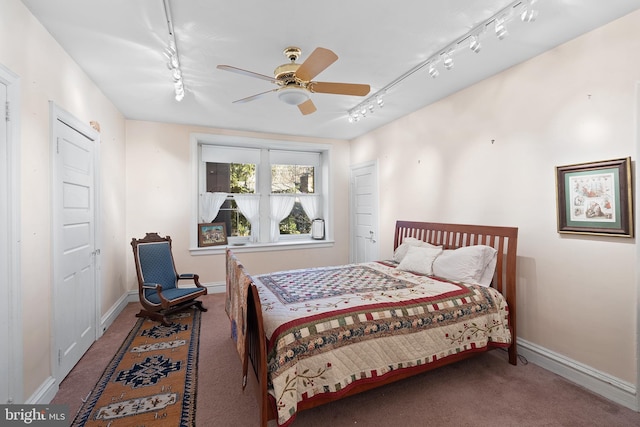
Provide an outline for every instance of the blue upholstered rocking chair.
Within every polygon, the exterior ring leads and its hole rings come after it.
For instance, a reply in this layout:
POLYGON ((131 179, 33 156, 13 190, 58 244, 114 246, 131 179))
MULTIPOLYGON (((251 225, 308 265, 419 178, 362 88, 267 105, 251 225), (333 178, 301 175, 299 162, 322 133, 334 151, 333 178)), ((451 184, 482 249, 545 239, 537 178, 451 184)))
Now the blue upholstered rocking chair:
POLYGON ((143 239, 132 239, 131 244, 133 249, 139 288, 139 297, 142 308, 136 317, 146 317, 160 322, 167 327, 170 323, 165 316, 194 305, 201 311, 208 311, 197 298, 207 294, 207 289, 199 283, 199 276, 195 274, 177 274, 171 248, 171 240, 170 236, 162 237, 155 233, 147 233, 143 239), (191 280, 195 286, 179 287, 178 282, 182 280, 191 280))

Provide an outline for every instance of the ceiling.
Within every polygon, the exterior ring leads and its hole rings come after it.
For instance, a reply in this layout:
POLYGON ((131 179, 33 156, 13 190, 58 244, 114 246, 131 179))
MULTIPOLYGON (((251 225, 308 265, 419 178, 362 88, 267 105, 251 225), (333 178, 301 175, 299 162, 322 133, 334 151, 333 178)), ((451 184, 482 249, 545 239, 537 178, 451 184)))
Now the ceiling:
POLYGON ((350 0, 326 0, 321 2, 248 0, 242 1, 168 0, 185 88, 185 97, 181 102, 175 101, 172 79, 164 52, 170 38, 162 0, 22 0, 26 6, 123 114, 127 119, 164 122, 302 136, 352 139, 639 8, 640 0, 540 0, 534 3, 539 12, 536 22, 525 23, 520 20, 518 6, 511 0, 400 0, 392 1, 350 0), (363 101, 362 97, 315 93, 310 95, 318 110, 314 114, 302 115, 296 106, 284 104, 274 92, 247 103, 232 103, 236 100, 276 88, 271 82, 217 69, 217 65, 224 64, 271 76, 277 66, 288 62, 282 52, 288 45, 302 48, 301 64, 316 47, 324 47, 336 53, 339 59, 313 79, 319 81, 370 84, 372 96, 399 79, 383 96, 384 106, 356 122, 349 122, 347 112, 363 101), (460 44, 453 55, 454 67, 447 71, 439 63, 440 75, 435 79, 430 77, 425 68, 410 72, 479 26, 487 29, 482 37, 482 50, 477 54, 468 49, 468 41, 460 44), (500 41, 486 22, 506 7, 514 18, 507 21, 508 36, 500 41))

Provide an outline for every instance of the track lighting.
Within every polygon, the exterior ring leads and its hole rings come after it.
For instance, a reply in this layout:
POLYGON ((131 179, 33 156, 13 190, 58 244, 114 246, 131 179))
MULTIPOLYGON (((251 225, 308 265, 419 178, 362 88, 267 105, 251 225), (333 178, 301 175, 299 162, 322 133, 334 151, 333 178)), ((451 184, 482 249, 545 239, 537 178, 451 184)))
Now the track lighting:
POLYGON ((175 82, 174 87, 175 85, 175 98, 177 102, 181 101, 184 97, 184 86, 181 79, 180 81, 175 82))
POLYGON ((531 0, 527 2, 523 2, 523 7, 522 11, 520 15, 522 21, 527 23, 535 21, 538 15, 538 10, 533 7, 533 5, 537 0, 531 0))
POLYGON ((348 119, 350 123, 358 122, 361 118, 366 118, 367 114, 372 114, 378 109, 382 109, 384 106, 384 98, 383 100, 384 93, 378 92, 375 96, 375 98, 372 97, 367 99, 366 102, 362 102, 348 112, 349 116, 348 119))
POLYGON ((435 63, 431 63, 429 66, 428 72, 432 78, 436 78, 439 74, 439 72, 437 68, 436 67, 435 63))
POLYGON ((450 70, 453 68, 454 64, 453 58, 452 57, 450 53, 443 53, 442 55, 443 59, 443 63, 444 67, 448 70, 450 70))
POLYGON ((453 56, 459 49, 468 47, 472 52, 479 53, 481 49, 481 38, 493 25, 497 39, 503 40, 508 34, 506 24, 516 16, 525 22, 532 22, 537 18, 538 12, 533 6, 537 0, 517 0, 495 13, 492 17, 477 25, 461 37, 440 49, 420 63, 401 75, 348 111, 348 121, 354 123, 366 117, 367 112, 373 113, 376 107, 373 101, 375 98, 378 108, 382 108, 383 102, 381 96, 410 76, 426 67, 430 77, 435 78, 439 76, 438 63, 442 61, 442 66, 449 70, 453 68, 454 64, 453 56))
POLYGON ((471 36, 471 40, 469 46, 472 51, 476 53, 479 53, 481 49, 481 45, 479 36, 477 35, 473 35, 475 36, 471 36))
POLYGON ((506 27, 504 18, 499 18, 495 20, 495 29, 496 37, 501 40, 505 38, 508 34, 507 28, 506 27))
POLYGON ((183 79, 180 64, 178 52, 176 44, 171 15, 169 0, 163 0, 163 3, 166 20, 168 27, 169 38, 167 46, 165 49, 164 53, 168 60, 167 65, 170 71, 174 84, 175 99, 179 102, 184 98, 185 94, 183 79))
POLYGON ((168 47, 165 51, 165 55, 168 59, 167 66, 170 70, 171 76, 174 82, 175 93, 175 97, 176 101, 181 101, 184 97, 184 87, 181 69, 177 51, 175 47, 175 42, 170 38, 168 45, 168 47))

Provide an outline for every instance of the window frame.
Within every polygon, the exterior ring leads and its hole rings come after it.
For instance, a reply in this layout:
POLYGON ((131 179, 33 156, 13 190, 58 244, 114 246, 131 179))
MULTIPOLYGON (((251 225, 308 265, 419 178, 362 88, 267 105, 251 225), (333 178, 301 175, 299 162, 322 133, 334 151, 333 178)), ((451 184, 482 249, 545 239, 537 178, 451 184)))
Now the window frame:
POLYGON ((262 220, 260 228, 260 242, 250 243, 248 237, 241 237, 229 238, 229 246, 233 247, 235 252, 247 252, 292 249, 310 247, 324 247, 333 245, 333 233, 331 199, 331 181, 330 168, 331 144, 299 142, 244 136, 198 133, 192 133, 190 137, 191 145, 192 185, 192 197, 190 221, 190 254, 195 255, 202 255, 225 252, 226 246, 198 247, 197 225, 199 217, 198 212, 200 194, 206 190, 205 172, 206 168, 201 160, 201 146, 206 145, 216 145, 225 147, 244 148, 256 148, 261 150, 261 160, 257 168, 257 183, 256 193, 261 195, 260 206, 261 217, 269 216, 269 197, 271 189, 271 167, 268 150, 320 153, 320 164, 316 169, 315 193, 322 197, 322 210, 325 223, 325 240, 313 240, 309 234, 295 235, 281 235, 279 242, 268 242, 269 227, 262 220), (262 189, 268 188, 267 193, 262 189))

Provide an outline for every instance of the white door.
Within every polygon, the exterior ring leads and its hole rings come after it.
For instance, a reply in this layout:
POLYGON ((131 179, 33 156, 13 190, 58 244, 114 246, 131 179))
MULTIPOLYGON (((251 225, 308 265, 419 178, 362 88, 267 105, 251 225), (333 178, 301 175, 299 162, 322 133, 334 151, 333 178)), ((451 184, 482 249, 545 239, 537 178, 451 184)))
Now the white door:
POLYGON ((53 369, 56 380, 61 381, 79 360, 96 338, 97 316, 96 244, 95 171, 95 153, 97 141, 95 134, 90 128, 80 129, 77 122, 52 104, 54 173, 53 192, 53 208, 54 226, 53 235, 54 281, 53 310, 55 334, 54 339, 53 369))
MULTIPOLYGON (((10 248, 8 236, 9 228, 8 209, 9 203, 8 184, 9 178, 6 173, 9 169, 8 164, 8 153, 7 146, 8 142, 7 131, 7 86, 0 81, 0 196, 0 314, 0 342, 9 343, 9 331, 10 323, 9 318, 10 308, 9 303, 10 299, 9 292, 9 255, 10 248)), ((10 345, 1 345, 0 350, 0 404, 4 404, 11 400, 9 362, 10 358, 9 351, 10 345)))
POLYGON ((352 240, 351 261, 355 263, 371 261, 377 260, 379 255, 378 246, 378 196, 377 173, 377 162, 371 162, 366 164, 351 166, 351 217, 352 240))

